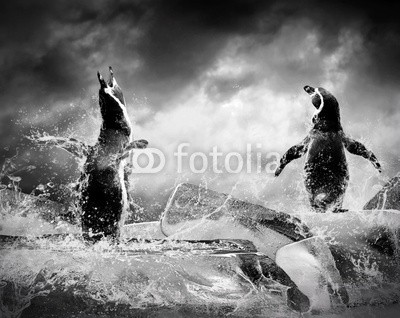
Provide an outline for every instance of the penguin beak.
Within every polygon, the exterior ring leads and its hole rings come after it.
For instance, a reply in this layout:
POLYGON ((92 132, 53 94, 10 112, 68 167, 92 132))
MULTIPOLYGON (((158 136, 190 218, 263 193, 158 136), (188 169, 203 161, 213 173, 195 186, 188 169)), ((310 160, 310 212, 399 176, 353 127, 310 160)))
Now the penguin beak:
POLYGON ((305 86, 304 87, 305 92, 306 92, 310 95, 311 95, 315 93, 315 89, 312 87, 307 85, 305 86))
POLYGON ((109 72, 110 74, 108 84, 110 87, 118 86, 117 85, 114 75, 113 70, 111 66, 109 66, 109 72))
POLYGON ((106 88, 107 86, 107 84, 102 76, 98 70, 97 75, 101 88, 106 88))
POLYGON ((114 76, 113 70, 111 66, 109 66, 109 79, 107 83, 98 70, 97 74, 98 78, 101 88, 105 88, 109 87, 114 88, 112 87, 117 86, 117 83, 114 76))

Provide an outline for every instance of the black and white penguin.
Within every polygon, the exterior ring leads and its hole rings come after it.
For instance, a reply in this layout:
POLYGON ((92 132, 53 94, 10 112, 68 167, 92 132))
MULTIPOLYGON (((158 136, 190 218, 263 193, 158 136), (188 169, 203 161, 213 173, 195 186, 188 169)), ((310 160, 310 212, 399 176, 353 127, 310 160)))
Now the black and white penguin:
POLYGON ((86 240, 96 241, 103 237, 119 238, 120 229, 124 222, 124 218, 128 209, 135 209, 135 204, 131 201, 127 191, 129 167, 127 163, 130 152, 136 148, 146 148, 149 143, 145 140, 133 140, 131 123, 128 116, 122 91, 116 81, 112 68, 109 67, 110 77, 107 83, 98 71, 97 75, 100 83, 99 100, 102 122, 99 136, 96 144, 92 146, 72 138, 45 136, 37 136, 30 138, 39 144, 50 146, 55 146, 63 149, 85 161, 82 173, 78 184, 79 200, 78 207, 80 214, 83 235, 86 240))
POLYGON ((98 79, 100 83, 99 102, 102 119, 102 123, 97 143, 89 149, 81 180, 81 195, 79 205, 81 209, 81 221, 83 234, 86 239, 96 239, 102 236, 110 236, 118 239, 120 226, 124 221, 124 217, 128 207, 128 198, 125 177, 126 161, 117 157, 132 141, 132 129, 125 105, 125 101, 121 90, 116 81, 110 66, 110 78, 108 84, 98 72, 98 79))
POLYGON ((344 195, 348 185, 349 175, 345 152, 345 147, 350 153, 361 156, 369 160, 380 173, 382 168, 375 155, 370 151, 361 143, 352 139, 344 134, 340 120, 340 113, 339 104, 334 96, 324 88, 314 88, 310 86, 305 86, 304 90, 311 96, 312 102, 316 109, 312 119, 313 127, 306 138, 300 143, 290 148, 283 156, 278 167, 275 172, 275 176, 278 176, 289 162, 306 154, 305 171, 305 187, 308 193, 311 206, 314 211, 319 212, 324 212, 328 211, 339 212, 343 211, 342 206, 344 195))

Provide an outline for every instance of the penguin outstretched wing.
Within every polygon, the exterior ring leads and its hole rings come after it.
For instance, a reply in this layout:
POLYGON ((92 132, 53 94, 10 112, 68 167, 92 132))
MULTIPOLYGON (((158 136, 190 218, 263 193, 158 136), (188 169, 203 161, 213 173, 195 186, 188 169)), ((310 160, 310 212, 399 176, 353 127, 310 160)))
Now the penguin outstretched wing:
POLYGON ((361 156, 369 160, 373 165, 379 172, 382 172, 382 168, 376 157, 373 152, 367 149, 362 143, 355 140, 347 136, 343 135, 342 139, 345 147, 349 152, 356 155, 361 156))
POLYGON ((32 136, 27 138, 40 145, 50 146, 54 146, 62 149, 72 154, 81 159, 85 158, 88 154, 90 147, 86 144, 74 138, 57 137, 49 136, 32 136))
POLYGON ((278 167, 275 171, 275 175, 276 177, 280 175, 285 166, 293 160, 299 158, 307 152, 309 143, 310 142, 310 138, 308 135, 302 142, 289 148, 285 154, 283 156, 280 161, 280 163, 278 167))
POLYGON ((139 139, 141 140, 135 140, 133 141, 124 148, 118 155, 118 160, 122 160, 128 157, 129 156, 129 152, 134 149, 142 149, 147 148, 148 144, 148 141, 143 139, 139 139))

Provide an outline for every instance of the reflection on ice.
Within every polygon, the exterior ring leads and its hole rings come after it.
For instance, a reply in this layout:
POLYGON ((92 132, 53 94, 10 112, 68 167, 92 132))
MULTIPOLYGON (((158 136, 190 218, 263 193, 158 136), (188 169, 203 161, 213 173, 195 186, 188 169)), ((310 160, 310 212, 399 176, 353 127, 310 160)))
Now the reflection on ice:
MULTIPOLYGON (((254 245, 238 241, 220 240, 213 243, 166 240, 157 221, 124 226, 123 238, 138 238, 134 240, 126 240, 116 246, 105 240, 93 245, 85 243, 79 238, 80 228, 46 213, 59 207, 36 203, 20 196, 8 197, 2 190, 0 274, 0 310, 2 317, 86 317, 91 315, 102 317, 205 317, 219 317, 229 315, 235 317, 298 317, 301 297, 297 289, 290 288, 292 281, 283 279, 284 273, 277 270, 276 264, 256 251, 254 245), (16 239, 9 235, 22 235, 25 239, 16 239), (54 235, 37 238, 45 233, 54 235)), ((353 211, 349 214, 325 214, 303 213, 296 215, 308 225, 313 235, 324 239, 329 246, 349 297, 350 308, 339 306, 303 314, 325 317, 341 317, 347 313, 380 312, 383 304, 388 314, 392 312, 388 305, 395 303, 400 299, 398 269, 398 229, 400 225, 399 211, 353 211)), ((301 256, 301 251, 295 252, 286 263, 293 263, 295 269, 301 256)), ((340 294, 340 286, 323 285, 336 291, 340 294)), ((224 231, 217 233, 227 235, 228 222, 224 231)), ((251 238, 251 233, 240 238, 251 238)), ((216 215, 209 223, 218 219, 216 215)))
POLYGON ((6 315, 18 316, 22 311, 26 317, 39 316, 41 311, 35 312, 39 304, 47 306, 57 313, 57 308, 72 314, 81 310, 84 302, 86 313, 105 313, 112 308, 117 312, 127 313, 134 309, 151 311, 155 308, 173 308, 177 311, 183 308, 190 313, 207 313, 214 315, 233 313, 242 316, 254 307, 254 302, 263 303, 261 307, 288 315, 292 312, 286 308, 284 293, 286 286, 280 286, 281 293, 269 293, 256 287, 238 274, 241 260, 235 254, 229 255, 210 254, 210 249, 201 250, 201 246, 196 246, 192 253, 189 249, 188 243, 170 242, 166 246, 160 247, 160 243, 129 243, 115 247, 103 242, 89 247, 72 236, 58 241, 45 239, 35 240, 35 246, 26 243, 25 247, 3 249, 1 257, 2 303, 2 312, 6 315), (71 302, 70 306, 66 306, 65 299, 71 302), (33 305, 23 311, 32 301, 33 305))

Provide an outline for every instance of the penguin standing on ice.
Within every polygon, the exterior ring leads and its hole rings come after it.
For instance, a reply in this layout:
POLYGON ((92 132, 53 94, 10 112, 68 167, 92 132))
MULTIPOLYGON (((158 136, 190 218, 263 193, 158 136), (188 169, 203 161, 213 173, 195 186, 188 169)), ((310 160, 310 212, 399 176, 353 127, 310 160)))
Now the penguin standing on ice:
POLYGON ((87 240, 96 241, 104 237, 110 237, 118 240, 120 233, 120 229, 124 222, 125 215, 129 208, 135 209, 134 203, 130 202, 127 191, 128 177, 128 171, 127 158, 131 150, 135 148, 146 148, 148 143, 146 140, 132 140, 132 127, 128 116, 122 91, 115 79, 112 68, 109 67, 110 77, 107 83, 98 71, 97 75, 100 83, 99 100, 102 122, 99 136, 95 145, 90 146, 73 138, 53 137, 33 137, 37 143, 61 148, 86 161, 78 184, 79 198, 78 209, 79 207, 83 237, 87 240))
POLYGON ((283 156, 278 167, 275 172, 275 176, 278 176, 289 162, 306 154, 305 171, 305 186, 309 196, 309 199, 312 209, 317 212, 324 212, 328 211, 339 212, 343 211, 342 206, 344 195, 348 185, 349 176, 347 163, 344 148, 346 148, 350 153, 361 156, 369 160, 380 173, 381 167, 375 155, 370 151, 361 143, 352 139, 344 134, 340 120, 340 112, 339 105, 335 97, 324 88, 314 88, 310 86, 305 86, 304 89, 310 96, 313 104, 316 109, 312 121, 314 125, 307 137, 300 143, 290 148, 283 156))
POLYGON ((122 92, 115 79, 110 66, 110 78, 108 83, 104 80, 100 73, 98 73, 98 79, 100 83, 99 98, 99 102, 102 119, 102 124, 97 143, 89 149, 81 180, 81 194, 80 201, 82 230, 85 237, 95 239, 99 236, 107 236, 118 237, 119 233, 120 223, 123 222, 125 212, 128 207, 128 199, 125 181, 125 161, 117 158, 118 154, 132 141, 132 130, 130 121, 128 117, 124 99, 122 92))
POLYGON ((81 221, 83 234, 86 239, 96 240, 104 236, 118 239, 121 226, 123 225, 125 215, 129 207, 127 188, 127 167, 126 158, 129 151, 134 148, 144 148, 148 145, 146 140, 133 141, 131 124, 128 116, 122 91, 115 79, 111 66, 108 84, 98 72, 98 79, 100 83, 99 98, 99 103, 103 122, 97 143, 88 150, 87 158, 81 180, 81 193, 80 197, 81 221))

